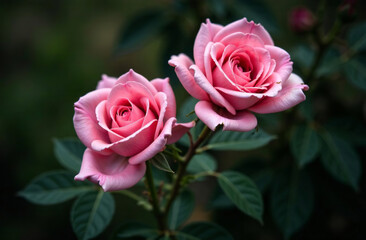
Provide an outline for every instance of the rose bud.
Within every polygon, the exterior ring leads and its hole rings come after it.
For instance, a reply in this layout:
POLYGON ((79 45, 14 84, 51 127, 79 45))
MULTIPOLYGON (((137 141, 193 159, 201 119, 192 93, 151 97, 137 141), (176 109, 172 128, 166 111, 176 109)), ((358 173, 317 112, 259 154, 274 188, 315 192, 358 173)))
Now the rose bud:
POLYGON ((291 11, 289 19, 290 28, 295 32, 300 33, 308 32, 309 31, 314 27, 316 20, 316 19, 313 14, 310 10, 304 7, 297 7, 291 11))

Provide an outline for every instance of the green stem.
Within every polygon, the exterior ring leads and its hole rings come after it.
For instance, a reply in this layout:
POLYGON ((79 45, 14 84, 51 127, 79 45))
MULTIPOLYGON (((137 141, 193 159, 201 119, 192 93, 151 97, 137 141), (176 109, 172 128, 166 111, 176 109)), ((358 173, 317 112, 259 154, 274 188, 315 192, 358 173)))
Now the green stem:
POLYGON ((165 215, 161 212, 159 201, 154 183, 154 180, 152 174, 152 169, 150 161, 146 161, 146 183, 148 187, 150 193, 151 201, 153 207, 153 211, 156 218, 158 222, 159 229, 163 232, 164 232, 168 229, 166 224, 165 215))
POLYGON ((205 127, 201 133, 195 143, 191 142, 193 143, 191 145, 178 168, 178 169, 175 180, 174 181, 172 191, 167 201, 167 203, 164 209, 163 213, 166 219, 166 217, 175 199, 178 195, 182 185, 181 183, 186 171, 186 169, 189 163, 192 158, 196 153, 196 149, 201 145, 206 138, 210 135, 211 131, 206 125, 205 127))

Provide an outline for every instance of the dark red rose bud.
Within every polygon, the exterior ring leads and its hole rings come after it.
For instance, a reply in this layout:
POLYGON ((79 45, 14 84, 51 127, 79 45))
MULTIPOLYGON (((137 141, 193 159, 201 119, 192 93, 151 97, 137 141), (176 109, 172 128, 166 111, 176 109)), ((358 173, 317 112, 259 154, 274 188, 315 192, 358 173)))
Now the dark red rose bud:
POLYGON ((298 33, 302 33, 310 31, 313 27, 315 25, 316 19, 314 15, 310 10, 305 7, 298 7, 294 9, 293 9, 290 14, 289 21, 290 26, 293 31, 298 33))

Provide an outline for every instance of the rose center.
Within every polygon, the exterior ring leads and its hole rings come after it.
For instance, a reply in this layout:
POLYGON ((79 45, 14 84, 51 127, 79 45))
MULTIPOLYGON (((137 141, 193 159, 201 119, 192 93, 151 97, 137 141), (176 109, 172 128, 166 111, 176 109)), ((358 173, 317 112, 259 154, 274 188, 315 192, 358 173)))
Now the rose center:
POLYGON ((124 107, 120 107, 116 113, 116 115, 117 119, 122 118, 122 120, 127 121, 131 120, 130 119, 131 111, 132 111, 132 107, 122 106, 124 107))

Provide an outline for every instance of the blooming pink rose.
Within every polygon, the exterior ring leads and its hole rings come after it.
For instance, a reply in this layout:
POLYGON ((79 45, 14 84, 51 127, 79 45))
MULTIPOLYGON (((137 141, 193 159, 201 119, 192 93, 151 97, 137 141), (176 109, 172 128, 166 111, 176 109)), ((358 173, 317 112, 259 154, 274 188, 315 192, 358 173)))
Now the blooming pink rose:
POLYGON ((96 90, 89 93, 82 97, 75 104, 74 127, 79 138, 87 147, 83 157, 81 169, 75 180, 83 180, 88 179, 101 185, 105 191, 119 190, 131 187, 141 179, 145 172, 145 162, 164 150, 165 145, 173 143, 194 126, 194 122, 180 124, 176 124, 176 108, 175 97, 168 79, 155 79, 150 82, 142 76, 131 70, 117 79, 104 75, 96 90))
POLYGON ((208 20, 201 25, 194 44, 194 56, 195 64, 187 55, 172 56, 168 64, 175 67, 175 71, 184 88, 194 97, 200 100, 195 107, 196 115, 213 131, 219 124, 223 124, 223 130, 240 131, 248 131, 256 127, 257 121, 252 112, 259 113, 272 113, 285 110, 305 100, 305 96, 302 90, 307 90, 308 86, 304 84, 300 77, 292 73, 292 65, 289 54, 281 48, 274 46, 271 36, 261 25, 250 22, 245 18, 224 26, 213 24, 208 20))

